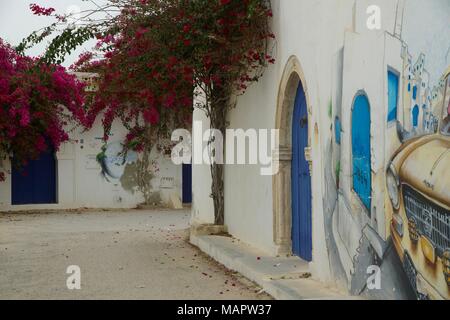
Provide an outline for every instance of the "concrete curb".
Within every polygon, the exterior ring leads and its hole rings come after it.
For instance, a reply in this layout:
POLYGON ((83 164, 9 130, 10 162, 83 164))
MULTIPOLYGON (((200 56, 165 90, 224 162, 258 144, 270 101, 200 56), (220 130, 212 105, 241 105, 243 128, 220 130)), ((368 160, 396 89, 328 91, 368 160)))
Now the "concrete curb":
POLYGON ((220 236, 205 236, 191 235, 190 242, 202 251, 229 269, 238 272, 250 280, 262 287, 264 291, 273 297, 278 300, 346 300, 355 298, 347 295, 310 278, 308 263, 296 257, 271 257, 233 238, 220 236))

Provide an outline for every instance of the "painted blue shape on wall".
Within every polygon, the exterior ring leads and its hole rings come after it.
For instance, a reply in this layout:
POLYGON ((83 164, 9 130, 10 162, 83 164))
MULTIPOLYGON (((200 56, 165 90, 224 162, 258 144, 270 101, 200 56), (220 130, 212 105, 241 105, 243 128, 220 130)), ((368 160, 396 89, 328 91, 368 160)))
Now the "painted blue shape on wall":
POLYGON ((370 107, 368 99, 365 95, 358 95, 355 99, 352 112, 352 156, 353 178, 353 188, 370 214, 371 206, 371 185, 372 181, 371 170, 371 145, 370 128, 371 124, 370 113, 370 107))
POLYGON ((399 79, 398 75, 391 71, 389 71, 388 74, 388 122, 395 121, 397 120, 398 94, 399 88, 399 79))
POLYGON ((292 249, 294 254, 307 261, 312 261, 312 216, 311 201, 312 197, 311 192, 311 178, 309 168, 309 164, 305 157, 305 148, 308 147, 308 117, 306 100, 303 88, 300 82, 297 92, 294 109, 292 129, 292 150, 293 154, 292 159, 291 179, 292 215, 292 228, 291 232, 292 238, 292 249))
POLYGON ((416 100, 417 98, 417 86, 414 86, 413 89, 413 99, 416 100))
POLYGON ((342 128, 341 127, 341 123, 339 117, 336 117, 335 120, 335 139, 337 144, 340 145, 341 143, 341 132, 342 128))
POLYGON ((419 106, 417 105, 415 105, 414 109, 413 107, 412 115, 412 119, 413 127, 417 127, 418 125, 419 115, 420 109, 419 111, 419 106))
POLYGON ((48 150, 48 151, 40 155, 39 159, 28 162, 28 165, 20 169, 13 167, 12 174, 12 182, 11 186, 12 190, 12 197, 11 201, 12 205, 41 204, 51 204, 56 203, 56 162, 54 152, 54 150, 48 150))

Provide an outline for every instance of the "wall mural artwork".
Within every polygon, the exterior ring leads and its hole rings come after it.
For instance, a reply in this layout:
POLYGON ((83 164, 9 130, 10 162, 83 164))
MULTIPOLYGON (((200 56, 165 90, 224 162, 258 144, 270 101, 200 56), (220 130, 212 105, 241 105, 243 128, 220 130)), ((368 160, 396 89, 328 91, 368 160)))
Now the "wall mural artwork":
POLYGON ((360 114, 361 97, 366 97, 364 91, 355 92, 351 114, 342 111, 343 106, 338 105, 332 117, 334 124, 331 128, 332 140, 328 142, 325 154, 326 159, 325 176, 326 193, 323 198, 325 215, 325 230, 332 237, 327 237, 327 247, 332 275, 336 282, 347 287, 352 294, 384 299, 450 299, 450 67, 445 71, 435 87, 430 88, 430 76, 425 67, 425 55, 421 54, 414 63, 405 43, 402 42, 403 69, 398 73, 388 69, 386 77, 386 132, 382 133, 385 145, 396 147, 373 148, 374 134, 371 116, 376 112, 370 104, 367 108, 369 113, 360 114), (374 285, 367 282, 372 273, 378 273, 382 281, 374 285), (341 164, 349 159, 352 164, 349 175, 342 172, 341 164), (353 145, 345 150, 352 154, 340 157, 346 142, 353 145), (349 124, 353 128, 344 128, 343 119, 351 117, 349 124), (381 171, 371 167, 379 161, 383 163, 381 171), (344 132, 349 132, 347 140, 341 136, 344 132), (376 202, 374 196, 384 196, 380 201, 376 202), (366 135, 369 140, 362 141, 366 135))
POLYGON ((442 79, 438 85, 431 90, 429 82, 429 75, 425 67, 425 57, 422 53, 415 64, 412 63, 412 59, 410 54, 406 52, 404 59, 405 61, 404 76, 405 80, 404 101, 404 108, 403 116, 399 123, 399 136, 402 141, 407 140, 419 135, 430 134, 436 132, 439 120, 438 114, 441 113, 435 108, 441 108, 437 102, 438 96, 443 94, 444 84, 442 79))
POLYGON ((122 142, 116 141, 108 144, 102 147, 102 152, 97 155, 96 159, 101 168, 101 174, 105 181, 114 185, 119 185, 126 191, 131 194, 141 194, 143 199, 142 205, 155 206, 161 204, 162 200, 161 190, 166 189, 171 190, 175 188, 175 177, 159 177, 161 168, 160 162, 165 159, 157 156, 162 154, 162 149, 155 147, 156 155, 150 155, 146 158, 144 153, 140 155, 136 152, 131 150, 124 151, 122 142))
MULTIPOLYGON (((436 133, 421 136, 405 142, 393 158, 387 174, 387 188, 391 204, 385 209, 392 210, 391 235, 395 249, 400 258, 409 281, 419 298, 449 298, 450 284, 450 139, 449 113, 450 109, 450 78, 448 73, 435 92, 432 106, 434 110, 442 108, 442 116, 433 116, 433 119, 438 119, 436 133)), ((428 128, 426 124, 422 129, 428 128)))
POLYGON ((107 181, 111 181, 112 180, 116 181, 121 179, 125 171, 127 165, 135 163, 138 161, 138 157, 137 153, 133 151, 129 151, 126 153, 124 153, 123 146, 121 142, 112 142, 103 147, 102 153, 100 153, 97 159, 101 166, 102 171, 101 172, 107 181))

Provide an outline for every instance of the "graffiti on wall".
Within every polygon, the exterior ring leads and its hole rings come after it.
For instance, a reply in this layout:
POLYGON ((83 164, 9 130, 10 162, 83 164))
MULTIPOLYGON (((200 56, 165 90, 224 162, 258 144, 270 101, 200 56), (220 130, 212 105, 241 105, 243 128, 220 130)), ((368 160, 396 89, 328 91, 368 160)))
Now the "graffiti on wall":
POLYGON ((135 163, 139 160, 136 152, 132 151, 124 152, 122 142, 112 142, 103 147, 103 151, 97 158, 98 162, 100 163, 102 175, 109 181, 114 180, 120 180, 124 173, 127 165, 135 163))

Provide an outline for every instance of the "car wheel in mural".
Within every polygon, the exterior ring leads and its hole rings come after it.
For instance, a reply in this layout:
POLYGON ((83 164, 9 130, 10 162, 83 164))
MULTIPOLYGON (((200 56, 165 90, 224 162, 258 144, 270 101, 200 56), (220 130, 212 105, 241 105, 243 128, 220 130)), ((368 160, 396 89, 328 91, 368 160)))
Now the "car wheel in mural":
POLYGON ((422 136, 406 141, 394 157, 387 173, 387 188, 391 204, 392 213, 391 230, 392 239, 408 278, 419 299, 450 299, 450 148, 450 78, 447 72, 444 84, 436 95, 440 97, 437 103, 442 106, 443 112, 436 134, 422 136))

